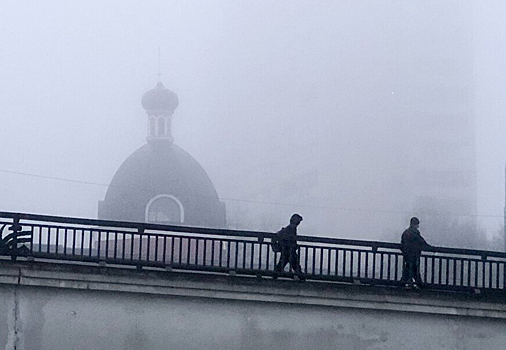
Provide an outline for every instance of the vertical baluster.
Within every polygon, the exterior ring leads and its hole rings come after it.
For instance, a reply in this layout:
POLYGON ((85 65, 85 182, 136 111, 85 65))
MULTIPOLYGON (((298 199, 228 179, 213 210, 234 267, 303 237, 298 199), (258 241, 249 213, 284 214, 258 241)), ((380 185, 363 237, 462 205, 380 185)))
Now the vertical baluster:
MULTIPOLYGON (((259 247, 258 252, 259 252, 258 259, 258 270, 261 270, 262 268, 262 257, 263 243, 261 243, 263 242, 259 243, 259 247)), ((269 249, 268 247, 267 249, 269 249)))
POLYGON ((250 269, 253 270, 254 268, 254 264, 255 248, 255 244, 253 241, 250 246, 251 246, 251 254, 250 265, 250 269))
POLYGON ((394 257, 394 280, 399 280, 399 261, 399 254, 395 254, 394 257))
POLYGON ((215 240, 213 237, 211 240, 211 266, 213 266, 214 268, 215 262, 214 263, 215 258, 215 240))
POLYGON ((206 266, 207 250, 207 240, 205 237, 203 240, 203 266, 206 266))
POLYGON ((58 254, 59 250, 59 242, 60 228, 56 227, 55 228, 55 254, 58 254))
POLYGON ((177 237, 173 236, 171 238, 171 251, 170 264, 171 266, 174 264, 175 258, 174 260, 175 246, 176 238, 177 237))
POLYGON ((106 236, 106 240, 105 255, 106 260, 109 256, 109 249, 110 231, 107 231, 105 232, 106 236))
POLYGON ((376 267, 377 253, 376 249, 373 248, 372 255, 372 279, 375 280, 377 279, 376 274, 376 267))
POLYGON ((237 241, 235 241, 235 252, 234 265, 234 269, 237 269, 238 267, 238 254, 239 248, 238 250, 239 244, 239 242, 237 241))
POLYGON ((167 235, 163 235, 163 249, 162 262, 164 266, 166 265, 167 255, 167 235))
MULTIPOLYGON (((269 245, 267 245, 266 252, 266 269, 267 271, 270 270, 270 250, 271 250, 269 245)), ((275 255, 277 254, 273 253, 275 257, 275 255)), ((276 260, 275 258, 274 260, 276 260)))
POLYGON ((453 264, 453 285, 456 286, 457 284, 457 260, 455 257, 453 260, 452 258, 453 264))
POLYGON ((391 281, 391 267, 392 255, 390 253, 386 253, 387 259, 387 277, 386 277, 388 281, 391 281))
POLYGON ((346 266, 347 250, 345 249, 343 249, 343 267, 342 272, 343 270, 342 276, 345 277, 346 277, 346 266))
POLYGON ((229 241, 227 241, 227 246, 228 250, 227 248, 226 267, 228 269, 230 269, 230 254, 231 242, 229 241))
POLYGON ((311 247, 312 249, 312 275, 315 275, 316 263, 316 249, 315 247, 311 247))
POLYGON ((122 234, 122 261, 125 261, 126 251, 126 234, 124 231, 122 234))
POLYGON ((66 228, 64 228, 64 241, 63 254, 66 255, 67 255, 67 242, 68 244, 67 239, 68 229, 66 228))
POLYGON ((482 263, 482 285, 481 283, 482 288, 486 288, 486 263, 485 258, 483 258, 482 263))
POLYGON ((144 234, 143 236, 144 231, 143 229, 139 229, 138 231, 139 241, 138 260, 137 258, 138 261, 142 261, 142 252, 143 244, 144 234))
POLYGON ((339 258, 339 250, 337 247, 335 250, 335 276, 338 276, 339 258))
POLYGON ((459 273, 460 279, 460 284, 458 285, 463 286, 464 286, 464 260, 462 259, 458 260, 460 261, 460 275, 459 273))
POLYGON ((309 256, 309 248, 308 246, 304 246, 305 250, 305 257, 304 268, 304 272, 306 273, 308 272, 309 256))
POLYGON ((153 236, 155 240, 155 246, 154 261, 157 262, 158 262, 158 258, 159 244, 159 240, 160 236, 157 234, 156 234, 153 236))
POLYGON ((434 284, 435 278, 435 260, 434 255, 431 259, 431 284, 434 284))
POLYGON ((183 264, 183 236, 179 236, 178 238, 179 250, 178 259, 180 264, 183 264))
POLYGON ((92 256, 92 250, 93 234, 93 230, 90 229, 89 232, 89 239, 88 250, 88 254, 91 259, 92 256))
POLYGON ((488 288, 492 289, 493 285, 492 286, 493 278, 492 272, 493 266, 493 262, 491 261, 489 261, 489 275, 488 288))
POLYGON ((222 267, 223 257, 223 247, 224 241, 222 240, 220 240, 220 245, 219 249, 220 247, 219 254, 219 267, 222 267))
POLYGON ((422 256, 423 262, 423 279, 424 283, 427 283, 428 281, 428 257, 426 256, 422 256))
POLYGON ((84 229, 81 229, 81 256, 84 257, 84 253, 85 239, 85 234, 84 229))
POLYGON ((323 248, 319 248, 320 255, 320 259, 319 274, 322 275, 323 273, 323 266, 324 254, 324 250, 323 248))
POLYGON ((99 229, 97 232, 98 236, 97 245, 97 258, 98 262, 100 260, 101 246, 101 233, 102 233, 99 229))
POLYGON ((242 268, 245 269, 246 267, 246 242, 242 242, 242 247, 243 251, 242 258, 242 268))
POLYGON ((149 262, 150 261, 151 247, 151 238, 152 238, 151 234, 147 233, 149 234, 142 235, 144 236, 140 239, 142 240, 146 240, 146 256, 145 260, 149 262))
POLYGON ((114 248, 113 259, 115 260, 117 259, 118 237, 118 231, 114 231, 114 248))
POLYGON ((362 257, 361 259, 362 253, 359 249, 357 252, 358 257, 357 255, 357 278, 361 278, 361 263, 362 257))
POLYGON ((438 283, 441 285, 443 285, 442 276, 443 263, 443 259, 442 258, 438 258, 438 283))
POLYGON ((130 237, 131 235, 130 248, 130 260, 133 261, 134 257, 134 247, 135 237, 134 232, 131 232, 130 237))
POLYGON ((372 254, 368 251, 366 251, 365 254, 365 266, 364 277, 366 278, 370 278, 371 276, 370 272, 369 271, 370 264, 369 263, 369 255, 372 254))
POLYGON ((72 255, 75 256, 76 244, 76 235, 77 231, 76 229, 72 229, 72 255))
POLYGON ((185 238, 188 243, 187 244, 187 252, 186 256, 187 254, 186 264, 189 265, 190 263, 190 255, 192 239, 190 238, 185 238))
POLYGON ((48 226, 47 244, 47 253, 50 253, 50 241, 51 231, 51 227, 48 226))
POLYGON ((331 273, 331 266, 332 250, 329 248, 326 249, 327 253, 327 275, 328 277, 331 273))
POLYGON ((496 281, 495 288, 497 289, 501 288, 499 287, 500 285, 500 277, 499 279, 500 273, 500 267, 499 262, 497 262, 495 263, 496 267, 496 281))
POLYGON ((194 264, 197 265, 198 265, 199 246, 199 241, 196 237, 195 242, 195 255, 194 264))

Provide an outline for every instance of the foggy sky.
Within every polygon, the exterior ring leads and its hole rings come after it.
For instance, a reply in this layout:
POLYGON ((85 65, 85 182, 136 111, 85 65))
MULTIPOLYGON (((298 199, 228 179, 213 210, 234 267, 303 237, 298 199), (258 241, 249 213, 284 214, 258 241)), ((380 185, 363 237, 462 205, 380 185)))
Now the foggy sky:
MULTIPOLYGON (((224 201, 262 198, 262 193, 253 193, 257 187, 253 180, 241 181, 240 172, 275 163, 284 163, 289 171, 310 171, 310 164, 301 164, 291 156, 310 151, 332 155, 327 146, 357 148, 360 140, 345 135, 360 135, 374 144, 385 145, 373 138, 384 125, 378 120, 357 121, 346 117, 347 106, 364 103, 355 93, 377 88, 369 73, 377 71, 379 63, 397 65, 379 33, 386 33, 406 44, 394 21, 404 18, 396 9, 397 1, 329 1, 325 2, 301 1, 109 1, 105 2, 51 1, 2 1, 0 5, 0 111, 1 115, 0 164, 0 174, 0 210, 86 217, 97 217, 97 201, 104 198, 108 183, 121 163, 146 141, 146 115, 140 104, 141 95, 157 83, 158 48, 163 84, 178 94, 180 102, 173 119, 175 142, 196 158, 207 171, 224 201), (360 65, 371 70, 353 71, 353 52, 365 52, 360 65), (90 184, 26 176, 14 172, 82 181, 90 184), (334 132, 343 137, 335 139, 329 137, 334 132)), ((478 213, 481 222, 491 231, 499 229, 504 202, 504 165, 506 158, 506 39, 502 33, 506 32, 506 4, 490 0, 473 5, 473 59, 477 149, 478 213)), ((381 163, 383 150, 380 146, 373 158, 372 166, 381 163)), ((305 208, 297 203, 283 207, 287 213, 305 208)), ((385 100, 393 98, 391 87, 385 87, 385 100)), ((314 198, 312 204, 326 206, 323 198, 314 198)), ((381 205, 372 203, 370 207, 357 209, 381 209, 381 205)), ((268 211, 271 205, 256 203, 268 211)), ((459 2, 448 1, 448 7, 459 2)))

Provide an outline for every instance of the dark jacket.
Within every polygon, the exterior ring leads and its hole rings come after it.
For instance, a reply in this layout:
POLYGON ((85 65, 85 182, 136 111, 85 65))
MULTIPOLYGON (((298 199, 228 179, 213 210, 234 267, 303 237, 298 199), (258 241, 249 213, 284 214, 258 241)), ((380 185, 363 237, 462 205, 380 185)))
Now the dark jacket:
POLYGON ((295 227, 288 226, 283 228, 278 232, 278 240, 280 244, 284 247, 297 247, 297 228, 295 227))
POLYGON ((401 239, 401 250, 404 255, 420 255, 422 250, 430 246, 421 235, 418 229, 411 226, 403 232, 401 239))

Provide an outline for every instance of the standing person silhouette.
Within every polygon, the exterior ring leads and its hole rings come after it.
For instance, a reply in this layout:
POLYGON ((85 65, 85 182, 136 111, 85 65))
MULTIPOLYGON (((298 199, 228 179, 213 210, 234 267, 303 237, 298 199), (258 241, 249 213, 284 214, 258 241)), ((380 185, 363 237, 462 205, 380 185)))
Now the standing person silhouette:
POLYGON ((416 217, 412 217, 410 220, 410 226, 403 233, 401 239, 401 249, 403 256, 403 270, 401 282, 403 284, 408 288, 413 287, 424 287, 420 274, 420 258, 422 250, 430 246, 421 235, 418 229, 419 228, 420 220, 416 217))
POLYGON ((301 267, 299 261, 297 238, 297 227, 303 219, 299 214, 293 214, 290 219, 290 224, 282 229, 278 232, 278 240, 281 247, 281 254, 279 262, 275 267, 275 273, 273 277, 275 280, 287 264, 290 263, 290 268, 293 270, 300 280, 305 280, 302 274, 301 267))

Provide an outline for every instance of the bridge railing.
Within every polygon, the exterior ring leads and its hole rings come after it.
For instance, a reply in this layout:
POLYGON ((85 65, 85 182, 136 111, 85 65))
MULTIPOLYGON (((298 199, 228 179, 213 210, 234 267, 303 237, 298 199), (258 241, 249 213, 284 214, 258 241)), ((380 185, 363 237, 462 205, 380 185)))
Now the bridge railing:
MULTIPOLYGON (((273 234, 268 232, 246 231, 152 224, 148 223, 111 221, 5 212, 0 212, 0 255, 9 256, 13 259, 22 257, 72 263, 92 263, 173 269, 252 275, 273 275, 275 266, 280 255, 273 252, 270 244, 273 234)), ((305 236, 298 236, 300 262, 304 276, 308 279, 384 285, 396 285, 401 278, 403 262, 399 244, 384 242, 305 236)), ((458 290, 465 289, 506 290, 506 254, 502 252, 435 247, 421 254, 421 277, 430 288, 458 290)), ((292 276, 286 271, 285 276, 292 276)))

